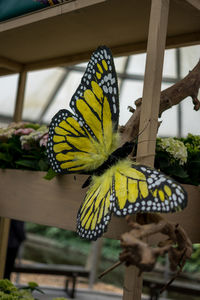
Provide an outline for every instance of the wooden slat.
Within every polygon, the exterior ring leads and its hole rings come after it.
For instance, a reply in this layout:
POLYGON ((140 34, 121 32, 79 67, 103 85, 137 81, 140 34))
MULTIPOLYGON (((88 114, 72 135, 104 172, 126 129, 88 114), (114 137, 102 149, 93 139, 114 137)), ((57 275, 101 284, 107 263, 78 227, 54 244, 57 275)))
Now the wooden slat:
POLYGON ((24 100, 25 90, 26 83, 27 73, 26 71, 22 71, 21 73, 20 71, 18 82, 17 94, 16 98, 14 114, 13 120, 14 122, 18 122, 22 120, 22 116, 24 100))
POLYGON ((0 218, 0 279, 3 279, 4 275, 4 272, 6 260, 7 248, 9 232, 10 224, 10 220, 7 218, 0 218))
MULTIPOLYGON (((157 122, 159 110, 162 75, 163 63, 166 39, 169 7, 169 0, 152 0, 148 37, 146 65, 143 92, 140 120, 140 127, 139 131, 143 132, 139 137, 138 142, 137 161, 147 165, 153 166, 154 162, 154 157, 148 155, 155 151, 155 143, 157 131, 157 122)), ((142 275, 139 277, 139 270, 134 266, 130 267, 126 267, 125 274, 123 300, 137 300, 141 299, 142 289, 142 275)))
MULTIPOLYGON (((1 68, 0 64, 0 76, 8 75, 20 72, 22 68, 26 72, 32 71, 61 66, 70 66, 76 64, 85 62, 89 60, 91 54, 94 49, 90 49, 90 51, 69 55, 56 57, 40 61, 35 61, 31 63, 28 63, 24 65, 20 64, 17 64, 18 68, 16 67, 14 70, 14 65, 9 67, 1 68)), ((200 32, 196 32, 188 34, 184 34, 177 36, 171 36, 167 38, 166 45, 166 49, 195 45, 200 43, 200 32)), ((147 44, 146 42, 142 42, 138 43, 133 43, 121 45, 114 46, 110 47, 114 56, 116 57, 125 56, 142 53, 146 52, 147 44)), ((1 62, 1 57, 0 60, 1 62)))
POLYGON ((195 9, 200 10, 200 1, 198 0, 185 0, 186 2, 195 8, 195 9))
MULTIPOLYGON (((60 66, 67 66, 76 64, 88 61, 94 49, 89 50, 91 51, 71 55, 53 58, 41 61, 37 61, 32 63, 29 63, 24 66, 24 70, 28 71, 32 71, 46 68, 50 68, 60 66)), ((194 32, 196 33, 184 34, 177 36, 171 36, 167 38, 166 45, 166 49, 175 48, 179 47, 195 45, 200 42, 200 32, 194 32)), ((117 57, 143 53, 146 52, 147 44, 144 40, 144 42, 127 44, 114 46, 110 47, 114 56, 117 57)))
POLYGON ((73 0, 72 2, 60 4, 61 5, 56 5, 49 7, 33 12, 14 18, 11 19, 0 23, 0 32, 27 25, 31 23, 37 22, 40 21, 57 16, 84 8, 85 7, 93 5, 99 3, 106 1, 104 0, 73 0))
POLYGON ((20 72, 21 68, 22 70, 22 65, 18 63, 15 61, 13 61, 4 57, 0 57, 0 68, 10 71, 14 72, 12 73, 16 72, 20 72))
MULTIPOLYGON (((10 220, 11 219, 5 218, 0 218, 0 278, 3 278, 4 270, 5 266, 5 262, 7 250, 7 245, 9 236, 10 220)), ((24 71, 22 71, 19 76, 18 86, 16 99, 15 106, 13 121, 18 122, 22 120, 22 115, 24 99, 25 86, 26 82, 26 77, 27 73, 24 71)))
POLYGON ((146 67, 145 71, 143 92, 140 119, 140 123, 139 132, 141 132, 138 138, 137 159, 138 162, 151 166, 155 165, 154 164, 154 159, 156 139, 157 132, 158 126, 158 117, 159 111, 160 99, 162 76, 164 54, 165 48, 167 25, 168 18, 169 0, 152 0, 152 15, 154 11, 155 16, 152 16, 149 31, 149 41, 147 49, 147 54, 146 67))
POLYGON ((139 269, 134 266, 128 266, 130 267, 126 267, 124 280, 123 295, 123 300, 134 300, 141 299, 142 293, 142 275, 139 276, 139 269))
MULTIPOLYGON (((10 59, 26 66, 26 70, 30 70, 55 66, 57 65, 78 63, 89 58, 92 51, 101 44, 105 44, 113 50, 114 55, 126 55, 146 51, 148 27, 148 22, 150 10, 150 0, 127 0, 122 3, 121 0, 97 1, 88 0, 87 6, 86 1, 78 1, 77 1, 50 8, 44 11, 38 11, 33 13, 28 16, 22 16, 14 20, 10 20, 0 23, 0 38, 1 42, 0 53, 0 57, 6 57, 10 59), (78 2, 80 6, 73 4, 78 2), (63 8, 68 7, 68 10, 63 8)), ((170 20, 167 35, 167 47, 175 47, 200 43, 200 18, 199 11, 195 9, 184 0, 180 1, 175 0, 171 0, 169 20, 170 20)))
MULTIPOLYGON (((87 177, 81 175, 77 175, 75 180, 73 175, 58 176, 50 181, 43 179, 45 172, 41 172, 14 170, 0 170, 0 188, 1 192, 0 199, 0 216, 52 226, 74 231, 76 230, 76 218, 78 210, 84 198, 87 189, 82 189, 81 186, 83 184, 87 177)), ((200 187, 189 185, 183 185, 188 192, 189 196, 189 201, 188 206, 183 212, 179 212, 172 214, 165 214, 166 218, 177 223, 177 220, 183 226, 194 243, 200 242, 200 231, 196 224, 199 223, 200 199, 200 187)), ((124 219, 113 216, 107 232, 104 237, 119 239, 121 234, 129 229, 128 228, 124 219)))

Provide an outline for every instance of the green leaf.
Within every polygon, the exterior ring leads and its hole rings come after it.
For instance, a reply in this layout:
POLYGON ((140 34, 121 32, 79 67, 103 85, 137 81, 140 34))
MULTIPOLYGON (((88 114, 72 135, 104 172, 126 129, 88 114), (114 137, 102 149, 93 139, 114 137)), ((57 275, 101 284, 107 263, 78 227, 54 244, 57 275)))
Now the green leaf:
POLYGON ((36 282, 35 282, 28 282, 28 287, 32 288, 30 289, 34 289, 39 286, 38 285, 36 282))
POLYGON ((30 124, 26 124, 25 123, 24 128, 31 128, 36 130, 40 128, 40 125, 38 124, 28 123, 30 124))
POLYGON ((43 178, 47 180, 51 180, 52 179, 56 176, 57 176, 57 173, 55 171, 54 172, 52 168, 49 168, 48 172, 47 173, 43 178))
POLYGON ((25 167, 30 168, 36 170, 37 170, 36 162, 32 160, 19 160, 15 162, 16 164, 16 165, 25 167))
POLYGON ((47 171, 49 167, 48 163, 43 159, 40 159, 38 163, 39 169, 41 171, 47 171))
POLYGON ((7 161, 9 161, 8 157, 9 156, 4 153, 1 153, 0 151, 0 160, 7 161))
POLYGON ((172 174, 176 177, 183 178, 187 178, 188 176, 187 172, 182 168, 180 167, 181 168, 176 167, 178 168, 174 168, 173 173, 170 174, 172 174))

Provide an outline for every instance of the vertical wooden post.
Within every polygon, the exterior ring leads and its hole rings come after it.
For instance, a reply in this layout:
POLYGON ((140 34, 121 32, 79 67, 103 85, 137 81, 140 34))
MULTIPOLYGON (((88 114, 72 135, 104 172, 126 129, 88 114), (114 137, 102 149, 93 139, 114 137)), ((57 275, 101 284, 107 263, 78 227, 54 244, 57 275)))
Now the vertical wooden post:
POLYGON ((92 289, 97 278, 97 273, 99 265, 101 253, 101 251, 103 244, 103 238, 101 238, 96 241, 91 243, 91 251, 90 251, 86 267, 90 272, 89 281, 89 288, 92 289))
MULTIPOLYGON (((163 63, 168 20, 169 4, 169 0, 152 0, 147 47, 147 53, 145 74, 143 92, 140 120, 140 132, 144 130, 139 137, 138 142, 137 161, 146 165, 153 166, 154 160, 155 147, 158 124, 158 118, 160 98, 163 63)), ((137 300, 141 299, 142 289, 142 276, 138 277, 138 269, 135 267, 128 267, 125 272, 125 276, 123 300, 137 300)))
POLYGON ((146 67, 145 72, 143 92, 141 111, 140 120, 140 125, 139 130, 141 134, 138 139, 138 144, 137 161, 150 166, 153 166, 154 162, 155 146, 156 142, 156 138, 158 126, 158 117, 160 101, 160 97, 163 65, 166 36, 168 20, 169 0, 152 0, 152 6, 150 20, 148 41, 147 50, 146 67), (145 128, 143 132, 142 131, 145 128))
POLYGON ((26 83, 27 73, 26 71, 22 71, 19 76, 18 85, 16 100, 15 104, 15 108, 13 120, 14 122, 18 122, 22 120, 22 114, 24 101, 25 87, 26 83))
MULTIPOLYGON (((5 264, 7 249, 8 239, 10 224, 10 219, 6 218, 0 218, 0 279, 2 279, 4 275, 5 264)), ((16 98, 14 116, 12 121, 17 122, 21 121, 22 117, 23 106, 24 100, 25 88, 27 72, 23 71, 22 71, 19 76, 18 86, 16 98)))
POLYGON ((1 280, 4 276, 4 273, 6 258, 7 249, 8 239, 10 224, 10 219, 6 218, 0 218, 0 278, 1 280))

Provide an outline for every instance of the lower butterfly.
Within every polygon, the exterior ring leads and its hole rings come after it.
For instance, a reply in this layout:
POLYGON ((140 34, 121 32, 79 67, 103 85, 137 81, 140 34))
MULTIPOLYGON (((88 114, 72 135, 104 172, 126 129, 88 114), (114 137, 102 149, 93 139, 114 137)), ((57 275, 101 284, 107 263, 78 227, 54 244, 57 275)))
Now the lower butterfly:
POLYGON ((157 170, 131 162, 127 157, 131 150, 133 143, 127 143, 119 147, 119 138, 117 133, 119 114, 119 104, 117 78, 111 52, 107 47, 103 46, 98 48, 92 55, 80 84, 72 98, 70 104, 73 113, 64 109, 60 111, 54 116, 50 125, 49 132, 48 148, 47 150, 49 161, 53 169, 59 173, 78 173, 91 174, 91 179, 87 181, 90 185, 82 204, 78 212, 77 221, 77 231, 80 237, 91 240, 95 240, 103 234, 106 230, 112 215, 113 214, 120 217, 140 212, 151 212, 164 213, 180 211, 186 207, 187 203, 187 195, 183 188, 175 181, 157 170))
POLYGON ((103 175, 93 177, 91 185, 81 206, 78 213, 78 232, 81 237, 92 240, 95 240, 103 234, 107 230, 107 226, 111 218, 112 213, 117 216, 124 216, 140 212, 157 212, 162 213, 175 212, 184 209, 187 203, 186 200, 186 193, 182 187, 173 180, 157 170, 141 165, 133 164, 129 159, 124 159, 105 171, 103 175))

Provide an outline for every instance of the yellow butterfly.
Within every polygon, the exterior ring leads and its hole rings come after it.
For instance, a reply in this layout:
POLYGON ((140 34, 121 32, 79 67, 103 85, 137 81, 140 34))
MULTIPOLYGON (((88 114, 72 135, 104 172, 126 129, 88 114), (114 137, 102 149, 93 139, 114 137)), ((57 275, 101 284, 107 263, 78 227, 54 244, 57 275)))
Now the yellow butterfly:
POLYGON ((133 163, 127 157, 131 150, 133 145, 131 142, 119 147, 119 137, 117 133, 119 114, 119 105, 118 86, 116 72, 111 52, 107 47, 103 46, 97 49, 92 55, 80 84, 69 103, 73 113, 64 109, 59 111, 52 119, 49 130, 49 137, 47 151, 49 161, 54 171, 61 173, 79 173, 92 174, 90 185, 85 198, 79 210, 77 218, 77 232, 83 238, 91 240, 95 240, 105 232, 113 212, 116 216, 123 216, 139 212, 174 212, 183 209, 187 203, 187 195, 183 188, 176 182, 155 169, 133 163))

